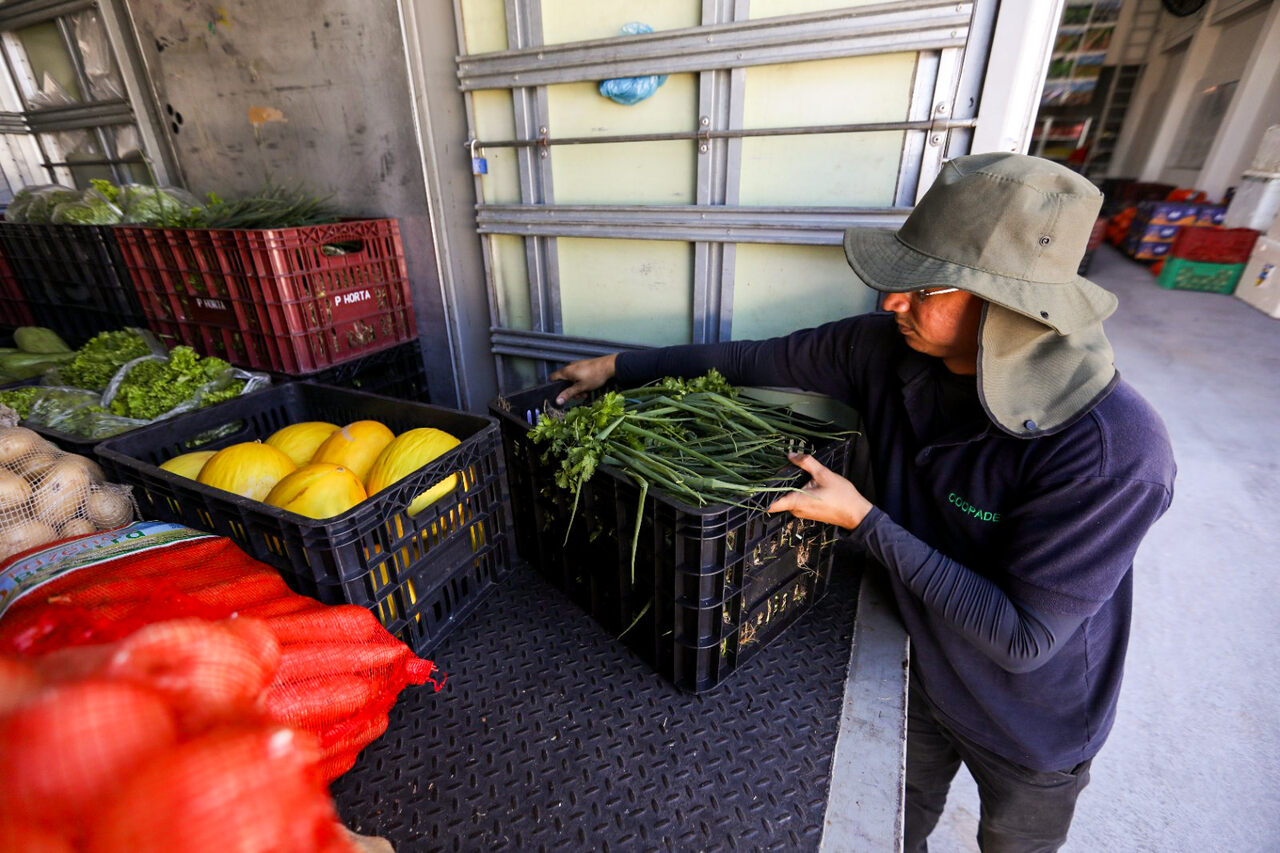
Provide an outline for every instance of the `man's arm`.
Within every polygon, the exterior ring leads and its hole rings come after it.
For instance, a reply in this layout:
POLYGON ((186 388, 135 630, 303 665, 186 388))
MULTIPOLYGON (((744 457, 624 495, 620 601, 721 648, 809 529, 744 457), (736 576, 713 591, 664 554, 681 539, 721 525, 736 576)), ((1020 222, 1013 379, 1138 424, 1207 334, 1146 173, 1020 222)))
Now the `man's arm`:
POLYGON ((1047 663, 1087 618, 1085 614, 1037 610, 1012 598, 993 582, 928 545, 895 523, 879 509, 872 508, 855 534, 878 561, 896 573, 906 586, 929 608, 1002 668, 1013 673, 1031 672, 1047 663))
POLYGON ((781 496, 769 508, 769 512, 788 511, 799 517, 829 523, 851 531, 851 539, 862 544, 881 564, 896 572, 906 586, 943 619, 1001 667, 1013 673, 1030 672, 1047 662, 1083 621, 1086 615, 1036 611, 1015 601, 991 581, 931 547, 895 523, 862 495, 856 486, 806 454, 792 454, 789 460, 812 476, 802 490, 781 496))
POLYGON ((573 382, 557 400, 558 404, 598 387, 615 376, 622 386, 638 385, 665 376, 696 377, 716 368, 731 384, 746 386, 791 387, 824 394, 847 402, 852 399, 852 375, 848 367, 853 361, 852 354, 863 338, 860 317, 837 321, 781 337, 757 341, 736 341, 711 344, 682 345, 617 353, 571 363, 553 373, 552 378, 573 382))

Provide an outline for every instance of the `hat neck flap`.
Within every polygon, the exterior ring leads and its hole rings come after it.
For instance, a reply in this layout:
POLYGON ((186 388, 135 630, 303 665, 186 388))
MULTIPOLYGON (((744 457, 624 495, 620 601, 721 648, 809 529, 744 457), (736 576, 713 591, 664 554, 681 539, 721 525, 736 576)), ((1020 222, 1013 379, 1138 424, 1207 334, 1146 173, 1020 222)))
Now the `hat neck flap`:
POLYGON ((990 302, 984 306, 979 332, 978 385, 980 399, 989 416, 1003 431, 1020 438, 1036 437, 1060 431, 1088 412, 1113 389, 1119 377, 1113 362, 1113 351, 1099 322, 1063 336, 1046 325, 990 302))

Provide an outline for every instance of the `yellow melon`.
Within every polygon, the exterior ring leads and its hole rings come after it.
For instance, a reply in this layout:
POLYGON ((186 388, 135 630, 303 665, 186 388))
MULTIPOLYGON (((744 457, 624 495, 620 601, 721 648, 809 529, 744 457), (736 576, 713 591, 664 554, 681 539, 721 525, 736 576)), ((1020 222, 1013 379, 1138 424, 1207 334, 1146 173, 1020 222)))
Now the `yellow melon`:
POLYGON ((219 450, 204 464, 197 478, 199 483, 234 493, 258 501, 263 500, 278 482, 297 468, 285 453, 269 445, 259 442, 243 442, 219 450))
POLYGON ((348 424, 330 435, 317 449, 310 461, 315 462, 328 462, 346 468, 364 482, 370 469, 381 452, 396 437, 390 429, 378 421, 363 420, 348 424))
POLYGON ((265 443, 282 451, 292 459, 296 465, 300 467, 310 462, 320 445, 335 432, 339 429, 338 425, 320 421, 306 421, 289 425, 278 430, 266 439, 265 443))
POLYGON ((357 477, 347 469, 331 463, 320 462, 304 465, 280 480, 266 497, 266 503, 314 519, 329 518, 340 514, 360 503, 366 496, 365 489, 357 477))
MULTIPOLYGON (((430 428, 417 428, 405 432, 398 436, 384 448, 374 463, 365 480, 366 490, 371 496, 413 473, 441 455, 459 445, 459 439, 441 430, 430 428)), ((413 516, 457 486, 458 474, 451 474, 425 492, 416 496, 408 508, 408 515, 413 516)))
POLYGON ((192 452, 173 457, 160 464, 161 469, 189 479, 196 479, 204 465, 217 452, 210 450, 192 452))

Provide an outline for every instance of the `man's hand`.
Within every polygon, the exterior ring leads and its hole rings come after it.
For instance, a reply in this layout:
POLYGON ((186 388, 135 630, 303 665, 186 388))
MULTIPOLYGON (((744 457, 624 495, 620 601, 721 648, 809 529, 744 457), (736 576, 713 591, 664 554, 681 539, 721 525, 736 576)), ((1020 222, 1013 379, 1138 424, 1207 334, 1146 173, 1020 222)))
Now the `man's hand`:
POLYGON ((565 380, 573 383, 556 398, 556 404, 562 406, 569 400, 600 387, 615 375, 615 364, 617 353, 573 362, 551 374, 550 378, 554 380, 565 380))
POLYGON ((811 480, 798 492, 785 493, 768 507, 767 512, 790 511, 795 517, 833 524, 851 530, 859 525, 873 506, 850 481, 827 468, 809 454, 787 454, 790 462, 810 474, 811 480))

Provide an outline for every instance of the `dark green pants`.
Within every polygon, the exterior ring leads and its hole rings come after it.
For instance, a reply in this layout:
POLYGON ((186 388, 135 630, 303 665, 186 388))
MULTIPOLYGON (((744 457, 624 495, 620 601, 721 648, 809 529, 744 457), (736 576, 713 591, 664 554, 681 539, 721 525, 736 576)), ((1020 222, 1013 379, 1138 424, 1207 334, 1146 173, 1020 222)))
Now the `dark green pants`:
POLYGON ((1028 769, 995 754, 951 730, 937 718, 927 700, 911 690, 908 717, 904 850, 908 853, 927 853, 926 839, 941 816, 951 782, 963 761, 978 786, 981 808, 978 841, 983 853, 1053 853, 1065 842, 1078 795, 1088 782, 1090 760, 1061 771, 1045 772, 1028 769))

